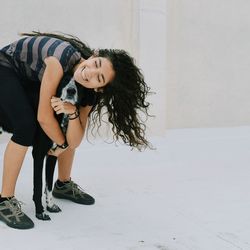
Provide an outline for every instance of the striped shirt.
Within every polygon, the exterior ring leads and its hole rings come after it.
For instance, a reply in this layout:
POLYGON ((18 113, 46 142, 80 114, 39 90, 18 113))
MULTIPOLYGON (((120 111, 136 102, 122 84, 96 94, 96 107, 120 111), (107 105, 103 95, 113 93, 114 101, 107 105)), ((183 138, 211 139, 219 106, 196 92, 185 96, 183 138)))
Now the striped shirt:
POLYGON ((46 36, 39 36, 35 37, 25 37, 6 46, 0 50, 0 64, 12 66, 16 71, 19 74, 23 77, 32 81, 41 81, 45 70, 45 65, 44 61, 46 57, 52 56, 57 58, 62 66, 64 73, 70 72, 73 68, 81 59, 81 54, 69 43, 59 39, 46 36))

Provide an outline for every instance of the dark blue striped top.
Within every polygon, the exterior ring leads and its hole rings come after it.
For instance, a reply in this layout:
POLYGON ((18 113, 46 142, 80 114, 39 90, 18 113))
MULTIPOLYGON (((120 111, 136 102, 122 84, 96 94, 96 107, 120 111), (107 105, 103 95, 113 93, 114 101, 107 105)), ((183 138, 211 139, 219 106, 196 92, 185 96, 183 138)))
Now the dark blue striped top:
POLYGON ((8 45, 0 50, 0 54, 1 53, 9 60, 4 60, 4 57, 0 55, 0 64, 7 65, 9 62, 9 66, 13 66, 16 71, 23 77, 33 81, 41 81, 45 70, 45 65, 44 61, 46 57, 52 56, 57 58, 61 64, 64 72, 70 72, 73 68, 75 64, 79 62, 81 58, 81 54, 69 43, 56 38, 49 37, 45 36, 39 36, 37 37, 25 37, 8 45))

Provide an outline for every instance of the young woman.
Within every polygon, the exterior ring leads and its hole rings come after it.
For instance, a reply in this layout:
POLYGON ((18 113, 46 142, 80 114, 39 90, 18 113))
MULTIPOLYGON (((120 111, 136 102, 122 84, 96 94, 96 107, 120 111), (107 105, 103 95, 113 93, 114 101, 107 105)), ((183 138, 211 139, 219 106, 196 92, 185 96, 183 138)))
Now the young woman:
POLYGON ((30 218, 22 212, 20 204, 14 196, 16 182, 28 147, 32 145, 36 128, 36 119, 50 139, 57 144, 56 149, 48 153, 58 157, 58 164, 59 170, 58 179, 54 187, 53 194, 56 198, 58 193, 65 198, 83 204, 94 204, 94 198, 84 192, 70 179, 75 148, 78 147, 84 135, 88 119, 92 125, 99 125, 102 109, 106 108, 109 121, 112 125, 112 130, 117 141, 120 137, 127 145, 140 149, 150 145, 145 138, 145 126, 138 116, 139 110, 146 113, 149 105, 145 100, 149 90, 140 71, 135 64, 133 59, 124 50, 101 49, 97 52, 92 50, 85 44, 75 37, 56 34, 34 32, 25 34, 20 40, 14 42, 0 50, 0 112, 4 118, 0 125, 7 121, 11 125, 13 135, 7 146, 4 154, 2 188, 0 200, 0 219, 11 227, 22 229, 32 228, 34 224, 30 218), (65 103, 54 97, 60 81, 65 74, 71 74, 76 82, 84 87, 94 90, 78 111, 75 106, 69 103, 65 103), (32 89, 32 84, 39 84, 38 89, 40 90, 37 118, 34 114, 34 108, 29 100, 28 93, 32 89), (54 115, 54 111, 58 114, 65 113, 71 117, 65 138, 54 115))

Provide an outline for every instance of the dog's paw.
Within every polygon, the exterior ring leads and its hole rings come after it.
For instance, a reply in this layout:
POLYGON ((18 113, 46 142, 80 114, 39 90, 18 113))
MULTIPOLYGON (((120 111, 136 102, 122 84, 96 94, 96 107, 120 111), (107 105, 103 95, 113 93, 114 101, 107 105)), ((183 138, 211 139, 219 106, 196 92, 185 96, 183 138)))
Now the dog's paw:
POLYGON ((46 221, 51 220, 50 216, 44 213, 36 213, 36 218, 40 220, 46 221))
POLYGON ((57 213, 62 211, 58 205, 54 204, 50 207, 48 206, 46 207, 47 211, 48 211, 52 213, 57 213))

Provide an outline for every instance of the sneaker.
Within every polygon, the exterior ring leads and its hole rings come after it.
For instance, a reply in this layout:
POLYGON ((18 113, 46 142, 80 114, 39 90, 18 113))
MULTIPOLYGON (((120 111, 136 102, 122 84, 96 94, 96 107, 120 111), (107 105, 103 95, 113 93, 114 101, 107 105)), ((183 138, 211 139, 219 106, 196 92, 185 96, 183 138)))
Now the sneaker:
POLYGON ((0 203, 0 220, 4 222, 10 227, 18 229, 29 229, 34 227, 34 223, 33 222, 27 215, 22 212, 21 207, 21 202, 20 202, 15 198, 13 196, 13 198, 6 200, 0 203))
POLYGON ((70 181, 66 183, 61 187, 58 186, 56 181, 52 193, 55 198, 64 199, 70 200, 76 203, 87 205, 91 205, 95 203, 95 199, 91 196, 89 194, 85 193, 83 189, 80 188, 77 184, 70 180, 70 181))

